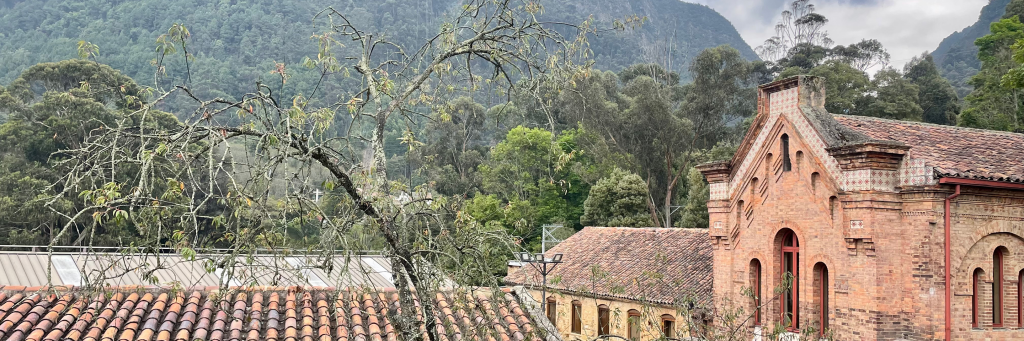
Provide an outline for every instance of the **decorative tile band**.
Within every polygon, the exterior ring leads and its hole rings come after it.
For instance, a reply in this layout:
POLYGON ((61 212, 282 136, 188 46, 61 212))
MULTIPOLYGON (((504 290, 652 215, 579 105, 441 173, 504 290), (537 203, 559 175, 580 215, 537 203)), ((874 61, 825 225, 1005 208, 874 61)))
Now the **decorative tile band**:
POLYGON ((867 169, 860 170, 845 171, 840 182, 841 187, 845 191, 877 191, 896 192, 896 188, 899 183, 898 171, 867 169))
POLYGON ((864 224, 862 220, 851 220, 850 223, 850 228, 853 229, 860 229, 864 228, 864 224))
POLYGON ((933 168, 927 165, 924 160, 905 157, 901 162, 899 173, 899 182, 900 186, 914 186, 933 185, 938 183, 934 176, 934 172, 933 168))
POLYGON ((709 185, 710 195, 710 200, 725 200, 729 199, 728 184, 723 182, 719 183, 713 183, 709 185))

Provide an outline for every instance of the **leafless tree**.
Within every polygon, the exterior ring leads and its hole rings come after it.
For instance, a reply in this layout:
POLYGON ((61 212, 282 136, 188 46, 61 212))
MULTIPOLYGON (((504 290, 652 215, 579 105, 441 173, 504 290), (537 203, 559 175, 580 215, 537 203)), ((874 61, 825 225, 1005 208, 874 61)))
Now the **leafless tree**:
MULTIPOLYGON (((390 313, 401 340, 438 339, 436 320, 416 316, 434 316, 433 295, 444 286, 463 284, 469 278, 497 285, 486 263, 496 253, 517 247, 506 233, 483 228, 460 210, 458 199, 441 197, 424 185, 416 188, 389 179, 384 145, 387 124, 408 124, 402 143, 414 149, 418 144, 409 124, 454 97, 472 92, 486 81, 506 96, 514 89, 530 90, 539 84, 575 78, 586 70, 588 25, 542 22, 536 17, 543 9, 537 2, 525 0, 470 0, 446 17, 437 34, 415 49, 400 45, 382 35, 357 28, 343 12, 328 7, 313 19, 320 31, 312 37, 319 46, 318 54, 305 60, 303 66, 320 71, 321 79, 306 97, 279 98, 270 84, 259 83, 241 99, 200 98, 187 82, 143 100, 140 109, 127 113, 115 124, 91 131, 82 147, 65 151, 60 166, 67 169, 47 207, 68 221, 53 239, 79 228, 84 236, 102 224, 123 224, 136 228, 145 239, 132 243, 151 248, 171 246, 184 255, 194 255, 207 246, 203 230, 213 225, 224 232, 218 240, 231 250, 216 261, 226 263, 249 257, 259 250, 285 250, 295 246, 286 240, 290 226, 310 227, 316 244, 304 246, 310 250, 321 250, 315 258, 324 269, 333 270, 336 257, 351 257, 355 243, 348 237, 354 229, 372 230, 383 242, 383 253, 390 260, 402 308, 419 306, 390 313), (171 93, 193 99, 197 108, 172 130, 153 124, 154 108, 171 93), (324 105, 315 100, 326 84, 352 78, 360 85, 348 93, 326 95, 339 100, 324 105), (73 209, 58 204, 62 198, 79 197, 86 205, 73 209), (575 29, 576 36, 564 37, 555 30, 556 25, 575 29), (332 204, 327 206, 312 193, 326 189, 332 204), (345 124, 345 134, 330 134, 338 123, 345 124), (285 188, 280 194, 271 193, 274 186, 285 188)), ((185 27, 177 24, 160 41, 162 56, 186 50, 190 36, 185 27)), ((287 81, 287 66, 279 63, 271 73, 287 81)))

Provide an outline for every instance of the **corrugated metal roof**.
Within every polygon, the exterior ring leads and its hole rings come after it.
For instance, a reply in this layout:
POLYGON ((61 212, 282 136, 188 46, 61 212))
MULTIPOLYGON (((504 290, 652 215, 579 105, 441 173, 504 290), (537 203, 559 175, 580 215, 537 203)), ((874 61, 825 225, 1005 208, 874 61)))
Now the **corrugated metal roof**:
POLYGON ((360 255, 331 257, 329 261, 325 258, 312 255, 279 255, 233 256, 226 254, 201 254, 190 260, 178 254, 164 253, 129 254, 121 253, 54 253, 54 266, 50 268, 47 252, 0 252, 0 285, 47 286, 47 273, 51 274, 51 285, 90 285, 113 286, 146 285, 180 286, 186 288, 220 286, 224 281, 230 286, 290 286, 394 288, 391 278, 390 264, 385 257, 360 255))

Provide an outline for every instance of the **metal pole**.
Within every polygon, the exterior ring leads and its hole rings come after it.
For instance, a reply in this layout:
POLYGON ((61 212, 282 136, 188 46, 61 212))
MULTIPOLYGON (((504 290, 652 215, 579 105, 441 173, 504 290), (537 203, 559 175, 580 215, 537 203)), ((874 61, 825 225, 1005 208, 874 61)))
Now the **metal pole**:
POLYGON ((545 262, 543 265, 544 270, 542 273, 542 311, 543 309, 545 315, 547 315, 546 304, 546 283, 547 265, 545 262))

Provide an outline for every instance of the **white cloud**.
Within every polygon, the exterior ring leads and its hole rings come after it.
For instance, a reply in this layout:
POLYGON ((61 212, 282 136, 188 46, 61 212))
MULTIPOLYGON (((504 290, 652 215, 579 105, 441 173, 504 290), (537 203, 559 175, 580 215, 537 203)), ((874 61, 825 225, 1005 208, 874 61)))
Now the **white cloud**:
MULTIPOLYGON (((900 67, 914 56, 937 47, 940 41, 953 32, 961 30, 977 21, 981 9, 989 0, 814 0, 815 10, 830 20, 826 29, 836 44, 845 45, 858 42, 862 39, 878 39, 892 55, 891 64, 900 67)), ((781 11, 792 1, 786 0, 694 0, 716 10, 732 22, 747 43, 755 47, 774 34, 774 25, 779 19, 781 11)))

